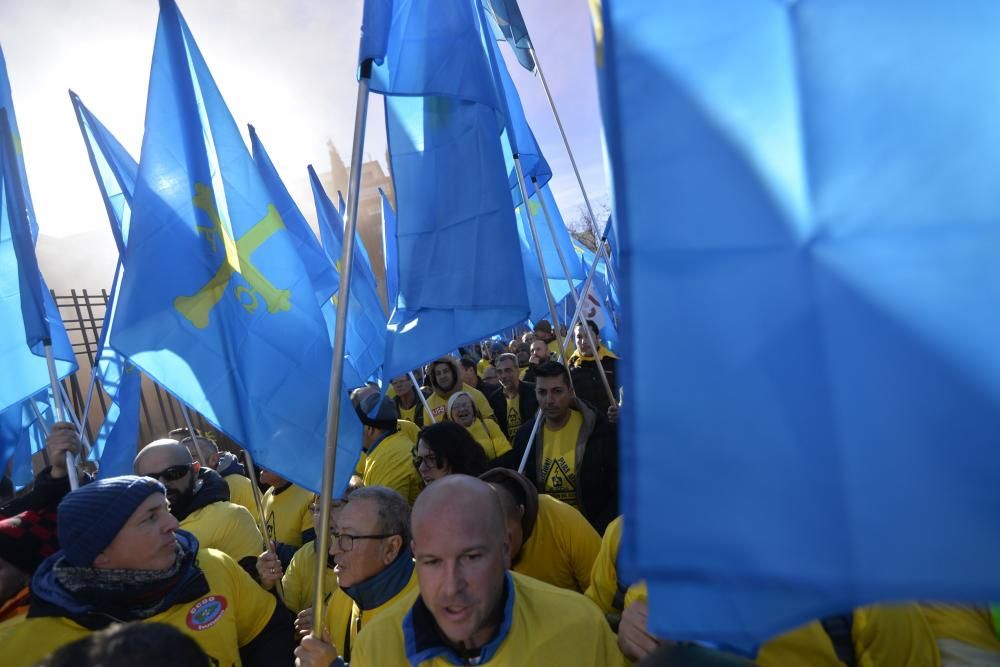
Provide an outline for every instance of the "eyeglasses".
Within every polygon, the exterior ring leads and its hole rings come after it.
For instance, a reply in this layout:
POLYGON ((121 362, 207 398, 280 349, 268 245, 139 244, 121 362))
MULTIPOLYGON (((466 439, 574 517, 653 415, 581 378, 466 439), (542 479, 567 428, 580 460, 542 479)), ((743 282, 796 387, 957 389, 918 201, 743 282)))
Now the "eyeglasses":
POLYGON ((437 468, 439 467, 436 455, 432 454, 426 454, 428 455, 422 456, 413 455, 412 462, 415 468, 420 469, 425 463, 428 468, 437 468))
POLYGON ((331 536, 339 549, 345 552, 353 550, 355 540, 368 539, 383 539, 398 535, 398 533, 366 535, 352 535, 344 533, 339 533, 331 531, 331 536))
POLYGON ((178 480, 185 476, 192 467, 193 463, 181 464, 171 466, 157 473, 150 473, 146 475, 155 479, 170 482, 178 480))

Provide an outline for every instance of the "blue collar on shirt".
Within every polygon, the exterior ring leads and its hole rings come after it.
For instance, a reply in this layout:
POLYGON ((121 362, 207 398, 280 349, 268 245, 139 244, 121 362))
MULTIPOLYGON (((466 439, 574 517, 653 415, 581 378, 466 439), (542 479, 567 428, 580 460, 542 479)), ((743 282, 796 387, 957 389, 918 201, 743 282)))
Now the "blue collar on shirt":
POLYGON ((496 636, 481 648, 479 655, 474 663, 460 657, 445 642, 437 626, 431 613, 419 595, 414 604, 403 620, 403 630, 405 650, 408 661, 414 667, 423 662, 440 656, 450 664, 460 666, 475 664, 486 664, 493 658, 508 635, 512 626, 515 591, 512 576, 507 572, 504 581, 504 597, 503 618, 496 636))
POLYGON ((386 432, 375 441, 372 444, 366 451, 366 454, 370 456, 374 451, 379 444, 392 435, 397 431, 392 431, 390 432, 386 432))
POLYGON ((412 554, 408 547, 403 549, 394 562, 381 572, 354 586, 343 588, 344 592, 355 602, 362 611, 372 610, 383 605, 395 596, 406 587, 412 577, 414 566, 412 554))

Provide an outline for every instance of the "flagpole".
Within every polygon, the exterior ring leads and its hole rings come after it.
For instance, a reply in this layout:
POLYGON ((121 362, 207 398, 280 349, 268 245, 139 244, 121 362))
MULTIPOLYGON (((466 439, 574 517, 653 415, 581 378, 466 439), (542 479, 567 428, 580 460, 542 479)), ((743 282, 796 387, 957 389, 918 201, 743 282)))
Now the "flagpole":
POLYGON ((409 371, 408 375, 412 383, 414 392, 418 395, 420 403, 427 412, 430 418, 432 424, 436 423, 436 420, 430 407, 417 382, 413 371, 409 371))
MULTIPOLYGON (((247 471, 250 478, 254 499, 257 510, 257 520, 264 542, 263 548, 267 551, 271 551, 271 541, 274 536, 268 534, 266 518, 264 512, 260 488, 258 482, 255 465, 251 454, 248 448, 244 448, 243 451, 245 460, 247 464, 247 471)), ((284 597, 281 579, 278 579, 276 583, 275 592, 280 604, 284 604, 284 597)), ((197 448, 197 444, 192 433, 192 438, 197 448)))
POLYGON ((536 416, 525 450, 518 467, 518 472, 523 474, 528 458, 533 446, 540 425, 542 420, 542 410, 538 409, 536 416))
POLYGON ((320 528, 317 535, 317 554, 313 598, 313 637, 322 638, 322 627, 325 573, 329 548, 329 523, 336 458, 337 436, 339 426, 348 305, 350 293, 356 235, 361 175, 370 80, 373 64, 370 58, 361 63, 360 67, 348 196, 348 209, 341 260, 340 284, 337 302, 334 340, 328 406, 328 415, 322 483, 320 491, 320 528))
POLYGON ((579 320, 582 314, 582 310, 586 296, 589 292, 596 274, 597 268, 600 261, 600 254, 595 254, 585 282, 581 291, 583 298, 577 302, 573 317, 570 322, 570 328, 574 327, 579 320))
POLYGON ((528 49, 532 58, 546 97, 565 147, 574 173, 584 199, 591 223, 591 228, 598 246, 597 251, 598 255, 604 253, 609 270, 609 277, 618 290, 618 282, 611 269, 610 252, 602 245, 600 240, 604 235, 598 231, 596 217, 589 197, 584 185, 583 180, 558 112, 538 57, 532 45, 528 49))
POLYGON ((519 154, 513 152, 513 157, 522 199, 522 205, 528 221, 535 248, 549 310, 553 320, 553 327, 560 353, 560 359, 565 363, 564 345, 559 329, 558 310, 551 291, 540 242, 533 216, 530 208, 523 170, 520 159, 519 154))
MULTIPOLYGON (((64 422, 66 418, 66 414, 64 408, 61 398, 53 354, 50 340, 43 341, 51 389, 53 406, 57 421, 64 422)), ((66 457, 66 463, 69 481, 71 490, 76 490, 79 486, 79 479, 76 466, 78 457, 71 452, 67 452, 66 457)))
MULTIPOLYGON (((538 199, 552 239, 575 305, 579 305, 581 299, 577 294, 568 264, 561 246, 557 239, 553 223, 548 212, 547 206, 541 193, 536 178, 532 177, 533 184, 538 195, 538 199)), ((599 356, 599 348, 589 326, 583 322, 583 329, 593 351, 596 367, 611 405, 617 403, 599 356)), ((572 329, 567 329, 567 339, 572 335, 572 329)), ((541 249, 538 247, 539 257, 541 257, 541 249)), ((567 343, 566 350, 569 347, 567 343)))

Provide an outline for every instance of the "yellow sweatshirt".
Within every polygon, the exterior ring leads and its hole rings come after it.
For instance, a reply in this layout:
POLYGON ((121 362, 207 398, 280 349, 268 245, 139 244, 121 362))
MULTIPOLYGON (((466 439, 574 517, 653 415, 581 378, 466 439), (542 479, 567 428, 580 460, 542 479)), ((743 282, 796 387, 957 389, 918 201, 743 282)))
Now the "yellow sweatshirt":
POLYGON ((590 586, 592 570, 601 546, 601 538, 587 520, 574 508, 550 496, 539 494, 538 516, 530 537, 522 546, 513 565, 513 571, 535 578, 555 586, 583 593, 590 586))

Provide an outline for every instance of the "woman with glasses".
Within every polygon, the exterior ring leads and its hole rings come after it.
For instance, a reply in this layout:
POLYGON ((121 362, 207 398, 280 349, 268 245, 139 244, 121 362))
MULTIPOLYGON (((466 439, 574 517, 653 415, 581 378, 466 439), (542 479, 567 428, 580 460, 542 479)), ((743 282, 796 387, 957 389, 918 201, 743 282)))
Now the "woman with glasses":
POLYGON ((424 428, 420 431, 417 444, 413 451, 413 464, 425 485, 449 474, 464 474, 474 476, 480 475, 491 466, 482 448, 464 427, 452 422, 441 422, 424 428))
POLYGON ((447 414, 449 420, 464 427, 482 448, 487 458, 491 461, 511 451, 512 447, 498 424, 492 419, 484 419, 476 407, 470 395, 466 392, 460 391, 450 397, 447 406, 447 414))

